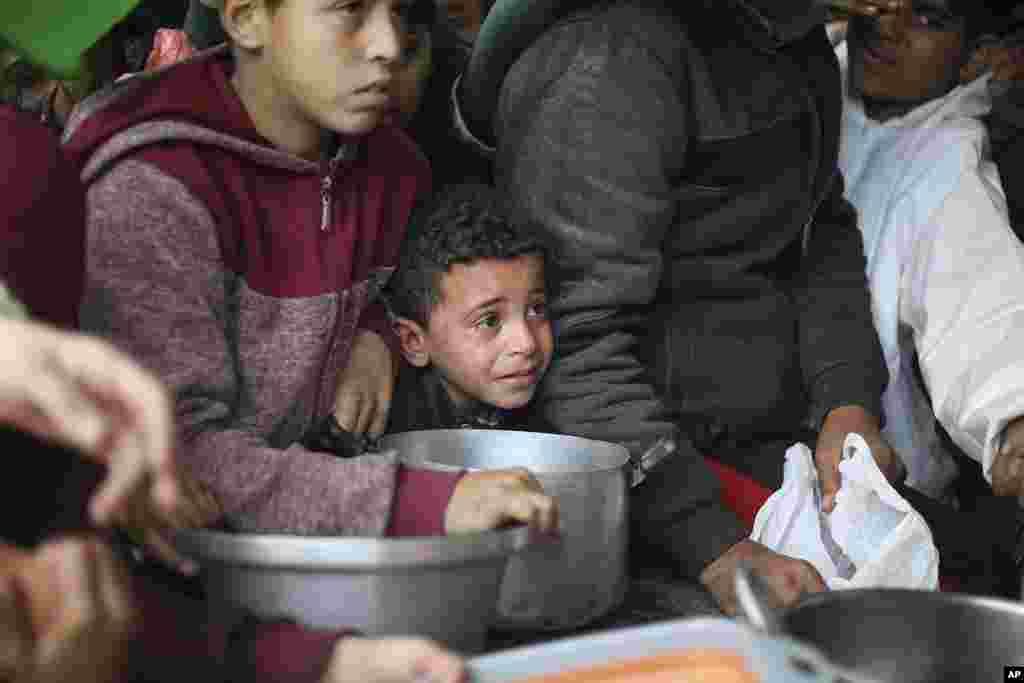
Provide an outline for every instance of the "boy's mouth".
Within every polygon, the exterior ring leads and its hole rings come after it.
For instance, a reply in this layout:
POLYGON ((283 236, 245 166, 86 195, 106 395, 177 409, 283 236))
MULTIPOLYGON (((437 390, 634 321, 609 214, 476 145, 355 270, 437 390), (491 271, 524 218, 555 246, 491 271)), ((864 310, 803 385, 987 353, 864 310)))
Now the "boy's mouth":
POLYGON ((354 91, 357 101, 356 110, 390 110, 396 106, 396 99, 393 94, 393 83, 391 79, 384 79, 358 89, 354 91))
POLYGON ((512 382, 531 382, 537 378, 541 369, 540 366, 530 366, 532 367, 519 371, 505 374, 499 377, 499 380, 504 380, 512 382))

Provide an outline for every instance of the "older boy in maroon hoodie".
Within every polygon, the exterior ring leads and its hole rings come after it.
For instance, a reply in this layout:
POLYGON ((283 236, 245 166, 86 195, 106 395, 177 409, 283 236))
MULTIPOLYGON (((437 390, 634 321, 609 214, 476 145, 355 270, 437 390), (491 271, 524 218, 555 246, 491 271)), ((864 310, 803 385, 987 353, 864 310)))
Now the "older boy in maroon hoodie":
POLYGON ((354 433, 381 431, 398 361, 378 291, 393 269, 409 212, 417 196, 429 190, 429 167, 414 145, 388 117, 395 75, 409 47, 409 24, 416 8, 393 1, 225 0, 220 11, 231 45, 147 77, 136 78, 85 103, 66 128, 66 146, 80 163, 87 188, 87 276, 82 325, 108 337, 157 372, 175 392, 180 457, 218 497, 231 524, 243 530, 323 534, 425 534, 486 528, 510 519, 552 524, 552 501, 523 473, 460 476, 408 470, 385 455, 343 459, 302 446, 309 432, 341 426, 354 433), (487 501, 488 515, 476 516, 480 501, 487 501))
MULTIPOLYGON (((170 524, 180 517, 195 519, 197 513, 179 493, 171 510, 158 511, 170 481, 182 486, 171 463, 169 404, 158 382, 104 344, 36 322, 5 319, 16 308, 0 286, 0 451, 21 461, 18 477, 7 482, 20 494, 2 497, 0 516, 0 680, 41 682, 182 681, 323 682, 412 680, 416 669, 441 681, 458 681, 461 664, 454 656, 424 640, 352 638, 349 631, 308 630, 292 622, 212 619, 206 604, 178 590, 173 580, 155 581, 141 572, 130 576, 96 535, 95 523, 118 522, 122 510, 144 505, 153 521, 170 524), (28 433, 82 449, 81 453, 39 441, 28 433), (111 463, 107 474, 89 459, 111 463), (102 494, 93 494, 102 479, 102 494)), ((22 112, 0 106, 0 189, 0 283, 6 278, 23 297, 29 311, 52 322, 72 324, 81 284, 82 236, 85 196, 73 170, 64 160, 53 133, 22 112)))

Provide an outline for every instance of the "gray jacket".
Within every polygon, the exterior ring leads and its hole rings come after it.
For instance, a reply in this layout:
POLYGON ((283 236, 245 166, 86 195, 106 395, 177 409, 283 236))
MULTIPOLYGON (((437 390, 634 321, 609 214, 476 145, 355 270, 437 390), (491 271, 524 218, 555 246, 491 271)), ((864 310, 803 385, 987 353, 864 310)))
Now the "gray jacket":
POLYGON ((861 239, 836 166, 841 99, 838 69, 821 20, 805 1, 765 2, 765 11, 746 2, 620 0, 600 3, 556 23, 523 53, 504 80, 495 123, 497 185, 509 189, 522 218, 537 222, 565 243, 570 267, 583 274, 556 303, 557 356, 539 399, 547 419, 564 432, 625 443, 638 458, 660 439, 677 438, 677 450, 652 472, 633 498, 637 537, 668 551, 685 571, 694 575, 747 533, 721 502, 718 481, 699 456, 737 442, 795 438, 801 429, 816 429, 829 411, 841 405, 862 405, 877 414, 887 374, 872 321, 861 239))

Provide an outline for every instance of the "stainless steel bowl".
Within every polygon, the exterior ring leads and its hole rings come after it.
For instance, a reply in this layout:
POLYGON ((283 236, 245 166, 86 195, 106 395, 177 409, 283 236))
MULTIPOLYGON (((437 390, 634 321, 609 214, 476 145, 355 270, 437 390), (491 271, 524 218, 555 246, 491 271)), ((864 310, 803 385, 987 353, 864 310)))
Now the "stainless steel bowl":
POLYGON ((1003 680, 1003 666, 1024 666, 1024 605, 1012 601, 961 594, 893 589, 850 589, 812 595, 783 615, 784 628, 791 635, 818 647, 834 662, 860 671, 886 683, 964 683, 971 681, 1003 680))
POLYGON ((353 627, 373 636, 413 634, 433 638, 467 655, 484 650, 486 631, 495 610, 508 558, 531 544, 532 532, 524 527, 462 536, 402 538, 397 539, 240 534, 209 531, 184 531, 175 536, 178 548, 201 564, 204 583, 211 599, 267 617, 289 617, 315 628, 353 627))
POLYGON ((454 469, 487 470, 517 467, 527 467, 560 505, 562 541, 537 544, 510 560, 498 604, 495 626, 504 629, 530 629, 561 630, 579 627, 603 615, 621 603, 628 579, 626 570, 629 452, 617 444, 569 436, 505 430, 458 429, 408 432, 385 437, 383 446, 398 450, 400 459, 411 466, 450 470, 454 469))

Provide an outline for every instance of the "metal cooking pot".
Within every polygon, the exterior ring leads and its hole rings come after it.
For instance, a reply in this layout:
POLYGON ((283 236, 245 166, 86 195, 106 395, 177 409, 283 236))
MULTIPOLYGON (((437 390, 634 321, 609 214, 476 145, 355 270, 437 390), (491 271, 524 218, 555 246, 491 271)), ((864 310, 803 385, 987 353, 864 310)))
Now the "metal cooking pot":
POLYGON ((1015 602, 951 593, 888 589, 850 589, 812 595, 782 615, 785 630, 792 636, 817 646, 833 661, 889 683, 960 683, 1004 680, 1003 666, 1024 665, 1024 605, 1015 602))
POLYGON ((603 615, 621 603, 627 586, 626 562, 629 458, 627 449, 615 444, 569 436, 505 430, 460 429, 407 432, 384 437, 383 446, 398 450, 401 461, 411 466, 441 469, 487 470, 520 467, 528 468, 560 506, 562 541, 536 544, 509 561, 494 624, 496 628, 555 630, 577 628, 603 615))
POLYGON ((175 536, 178 549, 201 564, 204 584, 211 601, 244 608, 264 617, 290 617, 309 626, 326 628, 353 627, 371 635, 396 635, 411 634, 432 637, 463 653, 476 653, 485 649, 487 628, 494 614, 508 557, 530 545, 533 532, 522 525, 511 529, 450 537, 382 538, 324 537, 242 534, 208 531, 182 531, 175 536))

